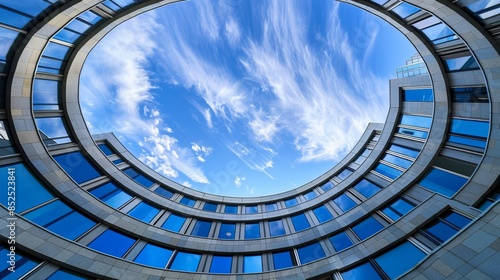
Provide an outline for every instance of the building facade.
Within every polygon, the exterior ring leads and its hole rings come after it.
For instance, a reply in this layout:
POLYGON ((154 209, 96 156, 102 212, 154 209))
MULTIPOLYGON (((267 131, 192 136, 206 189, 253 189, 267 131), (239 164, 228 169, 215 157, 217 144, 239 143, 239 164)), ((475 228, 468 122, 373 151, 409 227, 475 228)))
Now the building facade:
POLYGON ((434 1, 412 0, 343 1, 381 17, 403 33, 414 45, 428 68, 428 75, 409 76, 390 81, 390 107, 385 124, 370 124, 356 146, 337 166, 308 184, 287 192, 264 197, 238 198, 202 193, 170 181, 152 171, 128 152, 112 134, 90 135, 81 112, 78 95, 79 74, 89 52, 113 27, 138 14, 175 1, 91 0, 32 0, 28 2, 0 0, 0 122, 1 126, 0 175, 3 187, 0 196, 1 279, 303 279, 436 279, 449 278, 498 279, 500 256, 499 180, 500 168, 500 92, 499 3, 482 0, 434 1))

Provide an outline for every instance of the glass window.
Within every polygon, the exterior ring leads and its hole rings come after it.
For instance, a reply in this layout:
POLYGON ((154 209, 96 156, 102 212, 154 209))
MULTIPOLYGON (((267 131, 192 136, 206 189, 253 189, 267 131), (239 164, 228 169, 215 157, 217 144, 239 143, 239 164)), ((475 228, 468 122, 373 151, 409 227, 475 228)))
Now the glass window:
POLYGON ((110 182, 106 184, 96 188, 90 191, 90 193, 110 206, 117 209, 128 201, 133 197, 110 182))
POLYGON ((209 221, 197 220, 193 229, 191 235, 195 236, 204 237, 208 237, 211 228, 212 222, 209 221))
POLYGON ((394 152, 408 156, 414 158, 416 158, 420 152, 420 151, 413 149, 401 146, 394 144, 392 144, 389 148, 389 150, 394 152))
POLYGON ((235 239, 235 234, 236 224, 234 224, 222 223, 220 229, 220 230, 218 238, 221 239, 235 239))
POLYGON ((329 210, 323 205, 313 210, 313 212, 317 218, 320 223, 326 222, 327 221, 333 219, 333 217, 329 210))
POLYGON ((143 221, 144 222, 148 223, 158 214, 160 210, 144 202, 140 202, 139 204, 130 211, 127 213, 131 216, 143 221))
POLYGON ((261 255, 258 255, 254 256, 244 256, 243 271, 245 273, 255 273, 262 272, 262 257, 261 255))
POLYGON ((172 192, 161 186, 157 188, 153 191, 160 195, 164 197, 169 199, 173 196, 173 192, 172 192))
POLYGON ((395 179, 400 176, 403 172, 399 170, 384 164, 380 163, 379 164, 375 166, 374 171, 375 171, 391 179, 395 179))
POLYGON ((274 269, 278 270, 279 269, 283 269, 287 268, 292 267, 294 266, 290 252, 291 251, 284 251, 286 252, 281 252, 273 253, 273 255, 274 269))
POLYGON ((367 279, 374 280, 382 279, 373 267, 369 262, 367 262, 363 264, 346 271, 342 272, 341 273, 341 274, 344 279, 355 280, 363 280, 367 279))
POLYGON ((482 138, 487 138, 489 131, 489 122, 485 121, 470 120, 460 119, 456 119, 452 119, 451 132, 457 134, 477 137, 482 138))
POLYGON ((0 68, 0 72, 3 72, 3 65, 1 65, 6 63, 1 61, 6 61, 7 57, 12 46, 19 33, 15 31, 1 27, 0 28, 0 42, 2 42, 2 44, 0 44, 0 68))
POLYGON ((479 69, 479 67, 476 61, 472 56, 469 55, 467 56, 445 59, 445 64, 449 72, 462 71, 470 70, 479 69))
POLYGON ((494 16, 499 14, 500 8, 500 6, 498 0, 479 0, 479 1, 468 4, 466 7, 470 10, 477 16, 482 19, 486 19, 494 16))
POLYGON ((316 193, 315 195, 314 191, 310 191, 310 192, 304 194, 304 197, 307 201, 312 199, 316 197, 316 193))
POLYGON ((169 260, 172 255, 173 251, 168 249, 164 248, 151 244, 146 244, 146 245, 139 254, 134 260, 135 262, 146 265, 159 268, 165 268, 169 260))
POLYGON ((424 139, 427 138, 428 134, 428 132, 417 130, 405 128, 398 128, 397 133, 403 134, 415 137, 424 139))
POLYGON ((398 166, 405 168, 407 168, 411 166, 413 162, 409 160, 389 154, 385 154, 382 160, 386 161, 398 166))
POLYGON ((40 263, 24 256, 25 255, 17 250, 15 252, 15 272, 8 270, 11 266, 7 261, 7 257, 10 252, 3 244, 0 244, 0 253, 2 257, 2 261, 0 265, 0 278, 4 280, 15 280, 22 279, 22 276, 29 272, 40 263))
POLYGON ((200 254, 196 254, 183 252, 178 252, 175 257, 171 265, 170 264, 170 269, 175 270, 191 272, 196 272, 198 268, 200 260, 201 260, 201 256, 200 254))
POLYGON ((443 23, 442 22, 424 29, 422 29, 422 31, 432 43, 437 44, 438 44, 458 39, 458 36, 447 26, 443 23))
POLYGON ((74 272, 68 271, 61 269, 58 270, 47 278, 47 280, 79 280, 92 279, 76 273, 74 272))
POLYGON ((21 29, 22 29, 31 21, 32 17, 29 17, 0 7, 0 13, 1 23, 3 23, 7 25, 21 29))
POLYGON ((144 176, 139 173, 138 171, 131 167, 124 169, 123 172, 130 177, 135 181, 145 187, 148 188, 153 185, 153 181, 150 180, 144 176))
POLYGON ((114 11, 116 11, 122 8, 120 7, 111 1, 112 0, 108 0, 103 2, 102 2, 105 6, 114 11))
POLYGON ((331 189, 333 188, 333 184, 330 182, 328 182, 324 184, 320 187, 322 188, 324 192, 326 192, 331 189))
POLYGON ((66 128, 65 123, 61 117, 49 117, 45 118, 37 118, 35 119, 37 127, 40 133, 42 140, 46 146, 50 146, 67 143, 71 142, 71 139, 66 128))
POLYGON ((336 205, 344 212, 346 212, 348 211, 357 205, 357 203, 353 201, 350 197, 345 194, 342 194, 333 200, 336 205))
POLYGON ((104 144, 99 144, 98 146, 101 151, 107 156, 113 155, 115 153, 112 150, 107 144, 103 143, 104 144))
POLYGON ((54 158, 61 167, 75 182, 79 184, 101 176, 101 173, 96 170, 92 165, 85 157, 82 153, 77 151, 65 154, 59 155, 54 156, 54 158))
POLYGON ((310 225, 305 215, 306 214, 301 213, 301 214, 294 216, 291 217, 292 222, 294 226, 296 232, 304 230, 310 227, 310 225))
POLYGON ((245 224, 245 239, 256 239, 261 237, 260 234, 260 230, 259 223, 253 223, 249 224, 245 224))
POLYGON ((89 244, 88 247, 107 254, 117 257, 121 258, 130 248, 136 241, 136 240, 130 237, 126 236, 111 229, 108 229, 100 235, 89 244))
POLYGON ((60 82, 53 80, 40 79, 36 78, 34 82, 33 89, 33 110, 59 110, 59 92, 60 82))
POLYGON ((258 209, 257 205, 248 205, 250 206, 246 206, 245 211, 246 214, 253 214, 258 213, 258 209))
POLYGON ((271 204, 266 204, 265 207, 266 207, 266 211, 269 212, 278 210, 278 207, 276 203, 269 203, 271 204))
POLYGON ((285 204, 287 208, 292 207, 298 204, 297 199, 295 198, 290 198, 292 199, 285 200, 285 204))
POLYGON ((360 239, 361 240, 363 240, 369 237, 384 228, 384 226, 374 218, 370 216, 366 219, 352 227, 352 229, 360 239))
POLYGON ((86 32, 91 26, 90 24, 86 23, 78 18, 74 19, 64 28, 73 31, 74 31, 77 33, 82 34, 86 32))
POLYGON ((123 162, 124 161, 120 158, 112 161, 114 165, 115 164, 116 165, 123 162))
POLYGON ((384 5, 388 0, 371 0, 371 1, 380 5, 384 5))
POLYGON ((217 256, 213 255, 212 261, 209 272, 212 273, 231 273, 232 260, 232 256, 217 256))
POLYGON ((284 235, 286 233, 284 227, 282 220, 276 220, 274 221, 269 221, 269 225, 270 233, 271 237, 284 235))
POLYGON ((217 205, 219 205, 215 203, 205 202, 204 207, 203 205, 203 210, 211 212, 216 212, 217 208, 217 205))
POLYGON ((432 118, 430 117, 411 115, 402 115, 400 123, 404 125, 416 126, 417 127, 430 128, 430 127, 432 123, 432 118))
POLYGON ((17 153, 17 151, 13 145, 13 143, 9 136, 8 129, 5 121, 0 120, 0 156, 5 156, 17 153))
POLYGON ((380 191, 380 187, 365 179, 363 179, 357 183, 354 187, 357 191, 367 198, 369 198, 379 191, 380 191))
POLYGON ((225 205, 225 208, 224 213, 235 214, 237 214, 238 210, 238 206, 234 205, 225 205))
POLYGON ((15 187, 15 208, 14 212, 19 213, 52 199, 54 197, 26 167, 23 163, 18 163, 16 164, 0 166, 0 178, 5 194, 0 196, 0 203, 4 205, 5 207, 12 206, 12 199, 8 199, 8 192, 14 191, 10 187, 15 187), (9 181, 9 176, 14 176, 16 181, 9 181), (8 182, 14 182, 15 184, 10 183, 8 182))
POLYGON ((325 254, 319 243, 312 243, 312 244, 298 248, 297 250, 298 256, 302 265, 316 260, 325 257, 325 254))
POLYGON ((424 88, 426 89, 406 89, 402 90, 403 97, 402 95, 402 97, 403 101, 410 102, 429 102, 433 101, 433 90, 429 88, 424 88))
POLYGON ((181 204, 185 205, 189 207, 193 207, 195 204, 196 202, 197 201, 189 197, 185 196, 180 200, 180 204, 181 204))
POLYGON ((341 232, 337 234, 329 238, 329 239, 333 246, 336 251, 338 252, 353 245, 353 243, 346 233, 345 232, 341 232))
POLYGON ((187 218, 172 213, 163 224, 162 227, 162 228, 175 232, 179 232, 183 225, 186 219, 187 218))
POLYGON ((429 171, 428 171, 424 177, 418 184, 423 187, 449 197, 453 196, 467 181, 468 179, 445 171, 437 168, 433 168, 429 171))
POLYGON ((401 217, 406 214, 414 208, 414 207, 415 206, 403 199, 400 198, 388 206, 383 209, 382 208, 382 212, 388 216, 393 220, 395 221, 399 219, 401 217))
POLYGON ((61 60, 65 60, 66 57, 70 49, 70 47, 62 45, 57 43, 51 42, 49 42, 47 46, 44 50, 43 55, 45 57, 55 58, 61 60))
POLYGON ((467 88, 451 88, 451 92, 452 100, 453 102, 468 103, 488 103, 489 101, 488 93, 487 92, 486 87, 469 87, 467 88))
POLYGON ((423 231, 432 237, 432 241, 439 245, 440 244, 446 241, 472 220, 459 214, 454 212, 448 212, 443 215, 424 228, 423 231))
POLYGON ((0 5, 2 5, 8 7, 12 9, 28 15, 32 17, 34 17, 41 13, 44 9, 48 8, 51 4, 46 1, 28 1, 25 3, 21 3, 17 1, 5 0, 0 0, 0 5))
POLYGON ((354 172, 350 171, 352 170, 346 169, 344 170, 336 176, 341 180, 343 180, 349 176, 354 172))
POLYGON ((393 12, 400 16, 401 18, 405 18, 418 12, 419 10, 420 12, 420 8, 414 6, 405 2, 402 2, 402 3, 395 7, 392 11, 393 12))
POLYGON ((97 23, 98 22, 102 19, 102 17, 93 12, 89 10, 83 13, 78 17, 86 22, 93 24, 97 23))
POLYGON ((427 255, 410 242, 407 241, 402 244, 396 247, 382 255, 374 259, 382 269, 391 279, 395 279, 410 269, 427 255))

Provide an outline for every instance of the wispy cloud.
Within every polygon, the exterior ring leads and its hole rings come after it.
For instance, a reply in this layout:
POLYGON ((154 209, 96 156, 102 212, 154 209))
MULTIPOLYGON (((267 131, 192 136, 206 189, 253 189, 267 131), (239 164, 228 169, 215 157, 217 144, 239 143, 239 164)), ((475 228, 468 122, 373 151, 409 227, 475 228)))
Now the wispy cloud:
POLYGON ((232 18, 231 18, 226 22, 225 27, 225 33, 226 37, 232 46, 238 43, 240 39, 241 33, 240 35, 240 30, 237 22, 232 18))

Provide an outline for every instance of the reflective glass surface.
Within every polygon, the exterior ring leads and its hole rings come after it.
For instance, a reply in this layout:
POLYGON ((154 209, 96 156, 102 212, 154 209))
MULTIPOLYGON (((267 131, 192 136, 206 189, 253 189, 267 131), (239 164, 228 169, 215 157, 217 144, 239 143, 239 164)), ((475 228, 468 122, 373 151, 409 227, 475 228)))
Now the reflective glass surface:
POLYGON ((258 255, 254 256, 244 256, 243 271, 245 273, 255 273, 262 272, 262 257, 261 255, 258 255))
POLYGON ((489 123, 485 121, 468 120, 462 119, 452 119, 451 130, 452 133, 462 135, 472 136, 480 138, 487 138, 489 131, 489 123))
POLYGON ((50 146, 67 143, 71 142, 68 132, 66 128, 65 123, 61 117, 49 117, 45 118, 36 118, 35 121, 40 133, 41 137, 43 141, 46 146, 50 146))
POLYGON ((430 128, 430 127, 432 123, 432 118, 430 117, 411 115, 402 115, 400 123, 404 125, 408 125, 417 127, 430 128))
POLYGON ((278 207, 276 203, 270 203, 272 204, 267 204, 265 205, 267 213, 268 212, 274 211, 278 210, 278 207))
POLYGON ((325 257, 325 254, 319 243, 312 243, 312 244, 302 247, 298 248, 297 251, 300 261, 302 265, 316 260, 325 257))
POLYGON ((192 272, 196 272, 198 268, 200 260, 201 260, 201 256, 200 254, 196 254, 183 252, 178 252, 175 257, 171 265, 170 264, 170 269, 175 270, 192 272))
POLYGON ((433 93, 432 89, 428 88, 424 88, 426 89, 410 89, 402 90, 403 95, 402 97, 403 101, 410 102, 429 102, 433 101, 433 93))
POLYGON ((324 190, 323 191, 327 192, 329 190, 333 188, 333 184, 330 182, 328 182, 324 184, 320 187, 324 190))
POLYGON ((166 221, 163 223, 162 228, 175 232, 179 232, 179 231, 182 227, 186 219, 186 218, 173 213, 171 214, 170 214, 166 221))
POLYGON ((111 182, 96 188, 90 191, 91 195, 92 194, 110 206, 117 209, 132 198, 132 196, 126 193, 112 183, 111 182))
POLYGON ((0 7, 0 22, 7 25, 18 28, 19 29, 23 29, 26 25, 28 23, 31 21, 32 17, 31 17, 15 12, 0 7))
POLYGON ((410 167, 413 162, 409 160, 389 154, 385 154, 382 160, 389 162, 393 164, 401 167, 406 168, 410 167))
POLYGON ((410 211, 415 207, 404 199, 397 199, 397 200, 388 206, 383 209, 382 208, 382 212, 388 216, 393 220, 395 221, 410 211))
POLYGON ((79 184, 101 176, 100 172, 97 171, 87 159, 83 156, 81 152, 72 152, 67 154, 57 155, 53 157, 65 172, 75 181, 79 184))
POLYGON ((447 26, 443 23, 439 23, 439 24, 434 25, 424 29, 422 31, 427 37, 427 38, 435 44, 438 44, 458 39, 458 36, 447 26))
POLYGON ((131 167, 124 169, 123 172, 133 179, 135 181, 145 187, 148 188, 152 185, 153 185, 153 181, 150 180, 144 176, 140 174, 140 172, 131 167))
POLYGON ((260 230, 259 223, 252 223, 250 224, 245 224, 245 239, 253 239, 260 238, 260 230))
POLYGON ((487 92, 486 87, 468 87, 466 88, 451 88, 451 92, 452 100, 453 102, 468 103, 488 103, 489 101, 488 93, 487 92))
POLYGON ((139 254, 134 260, 134 262, 154 267, 161 268, 165 268, 169 260, 172 255, 173 251, 168 249, 164 248, 151 244, 146 244, 145 246, 139 254))
POLYGON ((360 239, 361 240, 363 240, 369 237, 384 228, 384 226, 374 218, 370 216, 366 219, 352 227, 352 229, 360 239))
POLYGON ((225 208, 224 213, 235 214, 237 214, 238 210, 238 206, 234 205, 225 205, 225 208))
POLYGON ((405 128, 398 128, 398 131, 396 132, 403 134, 419 138, 423 138, 423 139, 427 138, 428 134, 428 132, 417 130, 405 128))
POLYGON ((65 59, 70 49, 70 47, 62 45, 57 43, 51 42, 49 42, 43 53, 43 56, 63 60, 65 59))
POLYGON ((400 176, 403 172, 387 165, 380 163, 373 169, 377 172, 391 179, 395 179, 400 176))
POLYGON ((310 191, 310 192, 304 194, 304 198, 307 200, 310 200, 316 197, 316 193, 315 195, 314 191, 310 191))
POLYGON ((196 200, 189 198, 191 197, 184 196, 180 201, 179 203, 185 205, 189 207, 193 207, 195 205, 196 201, 196 200))
POLYGON ((310 225, 305 215, 303 213, 295 216, 293 216, 291 217, 292 223, 294 227, 296 232, 301 231, 310 227, 310 225))
POLYGON ((135 207, 130 211, 128 213, 129 215, 138 219, 144 222, 148 223, 158 214, 160 210, 144 202, 141 202, 135 207))
POLYGON ((313 212, 317 218, 320 223, 326 222, 327 221, 333 219, 333 217, 329 210, 324 206, 321 206, 313 210, 313 212))
POLYGON ((245 213, 248 214, 253 214, 258 213, 258 206, 256 205, 252 205, 250 206, 246 206, 245 209, 245 213))
POLYGON ((283 224, 282 220, 276 220, 274 221, 269 221, 269 224, 270 234, 272 237, 277 236, 284 235, 285 233, 284 225, 283 224))
POLYGON ((357 203, 355 202, 349 197, 345 194, 342 194, 333 200, 336 205, 343 211, 346 212, 348 211, 357 205, 357 203))
POLYGON ((352 170, 346 169, 344 170, 336 176, 340 179, 343 180, 349 176, 354 172, 350 171, 352 170))
POLYGON ((294 267, 291 255, 289 251, 286 251, 284 252, 273 253, 273 255, 274 269, 278 270, 279 269, 283 269, 291 267, 294 267))
POLYGON ((214 203, 205 202, 204 207, 203 205, 203 210, 207 211, 214 212, 217 210, 217 205, 218 204, 214 203))
POLYGON ((89 244, 88 247, 107 254, 121 258, 130 248, 134 244, 136 240, 130 237, 126 236, 111 229, 108 229, 100 235, 89 244))
POLYGON ((400 16, 400 17, 405 18, 411 15, 416 13, 416 12, 420 11, 420 8, 414 6, 405 2, 402 2, 402 3, 395 7, 392 11, 393 12, 400 16))
POLYGON ((378 280, 378 279, 382 280, 382 279, 373 267, 369 262, 367 262, 363 264, 346 271, 342 272, 341 273, 341 274, 344 279, 355 280, 378 280))
POLYGON ((191 235, 195 236, 204 237, 208 237, 211 227, 212 222, 209 221, 197 220, 192 232, 191 235))
POLYGON ((221 239, 235 239, 235 232, 236 226, 237 225, 233 224, 222 223, 220 229, 219 235, 218 238, 221 239))
POLYGON ((4 0, 0 0, 0 5, 2 5, 25 14, 33 17, 36 16, 51 5, 52 4, 45 1, 39 0, 26 1, 26 3, 18 2, 20 1, 4 0))
POLYGON ((380 187, 365 179, 363 179, 357 183, 354 187, 354 188, 364 196, 367 198, 371 197, 373 195, 379 191, 380 191, 380 187))
POLYGON ((298 203, 296 198, 290 198, 292 199, 285 200, 285 203, 286 207, 292 207, 298 204, 298 203))
POLYGON ((374 259, 382 269, 391 279, 395 279, 413 267, 417 263, 427 255, 411 243, 407 241, 382 255, 374 259))
POLYGON ((0 42, 2 42, 2 44, 0 44, 0 60, 6 60, 8 53, 12 46, 19 33, 15 31, 6 28, 0 27, 0 42))
POLYGON ((479 67, 474 57, 470 56, 466 56, 462 57, 459 57, 455 58, 445 59, 445 64, 447 67, 448 71, 453 72, 458 71, 462 71, 478 69, 479 67))
POLYGON ((15 270, 16 271, 12 272, 7 268, 11 267, 8 261, 11 258, 7 255, 11 252, 2 244, 0 244, 0 262, 1 260, 0 267, 0 279, 7 280, 15 280, 22 279, 22 276, 27 273, 40 263, 24 256, 24 253, 19 252, 19 250, 15 250, 15 270))
POLYGON ((341 232, 329 238, 330 241, 337 252, 349 247, 352 245, 353 245, 353 243, 350 238, 349 238, 345 232, 341 232))
POLYGON ((34 82, 33 89, 33 110, 59 110, 59 90, 60 82, 54 80, 50 80, 40 79, 36 78, 34 82))
POLYGON ((468 179, 445 171, 437 168, 432 168, 418 184, 423 187, 449 197, 453 196, 467 181, 468 179))
POLYGON ((92 279, 81 275, 74 272, 72 272, 60 269, 58 270, 47 278, 47 280, 77 280, 92 279))
POLYGON ((212 273, 231 273, 232 257, 233 256, 213 256, 212 261, 209 272, 212 273))
POLYGON ((170 198, 169 199, 173 196, 173 192, 170 191, 161 186, 157 188, 153 191, 160 195, 166 198, 170 198))
POLYGON ((107 156, 109 156, 115 153, 112 150, 107 144, 103 143, 104 144, 99 144, 98 146, 101 151, 107 156))
POLYGON ((413 158, 417 157, 420 152, 420 151, 413 149, 409 148, 394 144, 392 144, 391 146, 390 144, 389 150, 394 152, 408 156, 413 158))

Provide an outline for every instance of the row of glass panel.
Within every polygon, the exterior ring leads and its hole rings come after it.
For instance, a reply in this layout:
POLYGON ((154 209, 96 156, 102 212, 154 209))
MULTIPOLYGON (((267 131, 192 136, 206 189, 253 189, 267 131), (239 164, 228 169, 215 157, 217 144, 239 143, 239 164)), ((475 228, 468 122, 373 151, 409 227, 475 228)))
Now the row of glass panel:
MULTIPOLYGON (((450 89, 451 97, 451 101, 454 103, 488 103, 489 101, 487 92, 486 87, 482 87, 454 87, 450 89)), ((428 88, 418 88, 414 89, 402 89, 402 101, 409 102, 432 102, 434 101, 432 89, 428 88)))

